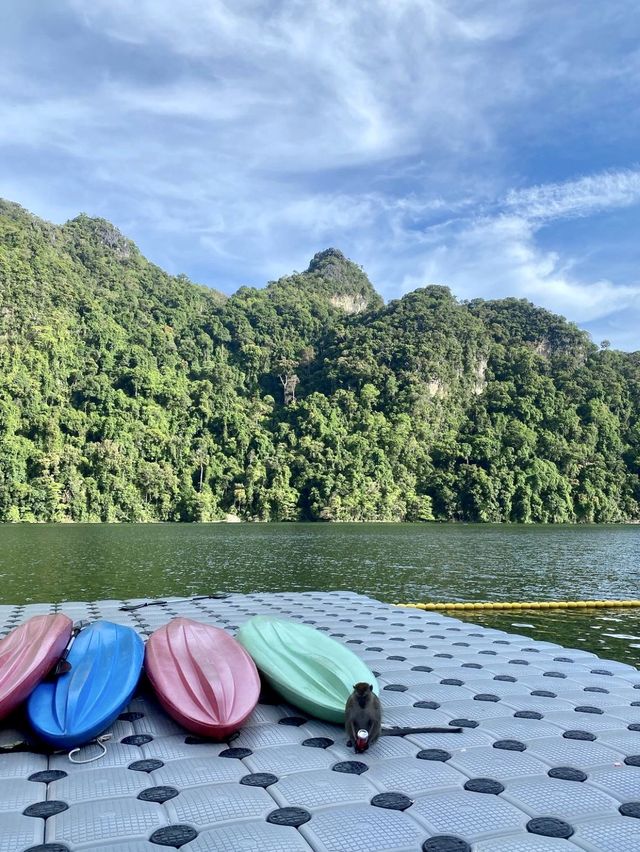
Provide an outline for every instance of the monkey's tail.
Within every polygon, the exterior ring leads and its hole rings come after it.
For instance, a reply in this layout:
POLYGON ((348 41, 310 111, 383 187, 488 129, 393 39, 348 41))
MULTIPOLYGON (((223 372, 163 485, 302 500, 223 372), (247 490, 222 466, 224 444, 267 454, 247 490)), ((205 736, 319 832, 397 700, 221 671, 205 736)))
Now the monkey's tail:
POLYGON ((391 728, 383 728, 381 732, 381 736, 404 736, 408 734, 425 733, 462 733, 463 729, 462 727, 395 727, 391 728))

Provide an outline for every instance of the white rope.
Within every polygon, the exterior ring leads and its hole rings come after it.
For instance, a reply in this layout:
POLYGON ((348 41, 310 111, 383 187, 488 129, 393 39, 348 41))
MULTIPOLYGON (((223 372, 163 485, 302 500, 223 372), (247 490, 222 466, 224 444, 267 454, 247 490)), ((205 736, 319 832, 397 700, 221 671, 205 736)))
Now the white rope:
POLYGON ((112 733, 105 733, 89 743, 85 744, 87 746, 96 743, 102 750, 99 754, 93 757, 82 760, 74 759, 73 755, 79 752, 84 746, 76 747, 68 753, 68 758, 70 762, 77 764, 86 764, 100 759, 107 753, 107 749, 105 743, 112 739, 113 735, 112 733))

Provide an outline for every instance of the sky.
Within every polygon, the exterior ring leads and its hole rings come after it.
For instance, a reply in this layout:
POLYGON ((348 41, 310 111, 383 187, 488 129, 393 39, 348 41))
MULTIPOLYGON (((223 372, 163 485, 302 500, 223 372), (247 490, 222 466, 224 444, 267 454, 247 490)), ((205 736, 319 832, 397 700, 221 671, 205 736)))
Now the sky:
POLYGON ((386 301, 425 284, 445 284, 461 299, 521 297, 560 313, 621 350, 640 350, 640 14, 636 0, 313 0, 180 0, 58 0, 54 2, 0 3, 0 195, 58 224, 82 212, 111 220, 159 266, 230 294, 242 284, 257 286, 306 266, 315 252, 334 245, 363 267, 386 301))

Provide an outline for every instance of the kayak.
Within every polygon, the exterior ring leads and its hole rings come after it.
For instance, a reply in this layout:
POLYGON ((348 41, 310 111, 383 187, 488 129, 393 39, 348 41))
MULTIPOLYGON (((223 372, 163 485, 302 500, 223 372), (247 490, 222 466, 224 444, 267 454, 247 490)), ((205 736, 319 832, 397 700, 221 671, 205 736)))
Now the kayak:
POLYGON ((27 704, 27 711, 32 727, 43 740, 59 748, 69 749, 90 741, 109 727, 130 701, 136 688, 142 668, 144 655, 144 644, 132 628, 106 621, 95 621, 79 632, 70 649, 67 659, 70 669, 50 682, 43 682, 32 692, 27 704))
POLYGON ((168 624, 155 631, 148 640, 145 653, 145 670, 161 704, 170 715, 187 729, 200 735, 223 740, 241 727, 256 706, 260 691, 260 679, 255 664, 245 649, 230 635, 222 629, 186 618, 175 618, 168 624))
POLYGON ((0 641, 0 720, 12 712, 21 702, 25 700, 61 657, 70 638, 73 625, 72 620, 63 614, 35 615, 21 625, 15 628, 4 638, 0 641))
POLYGON ((237 639, 252 656, 258 668, 268 681, 288 702, 313 716, 330 722, 344 723, 346 702, 356 682, 365 682, 373 685, 376 695, 379 691, 375 677, 366 664, 349 649, 321 632, 306 625, 266 616, 256 616, 244 624, 238 632, 237 639))

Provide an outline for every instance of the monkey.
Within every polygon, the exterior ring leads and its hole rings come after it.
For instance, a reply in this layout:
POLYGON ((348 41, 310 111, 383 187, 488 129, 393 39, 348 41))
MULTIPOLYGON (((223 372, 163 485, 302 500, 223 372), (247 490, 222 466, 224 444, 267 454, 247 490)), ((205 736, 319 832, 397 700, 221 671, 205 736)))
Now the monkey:
POLYGON ((346 702, 345 711, 345 729, 348 737, 347 746, 353 746, 356 754, 365 752, 369 746, 374 744, 380 736, 402 736, 412 733, 461 733, 463 729, 459 727, 404 727, 382 728, 382 707, 379 699, 373 690, 373 685, 365 682, 361 682, 354 685, 353 690, 346 702))
POLYGON ((373 691, 373 685, 364 682, 354 684, 353 691, 347 700, 345 710, 345 728, 348 739, 348 746, 353 745, 356 753, 362 753, 372 744, 376 742, 382 731, 382 709, 379 699, 373 691))

